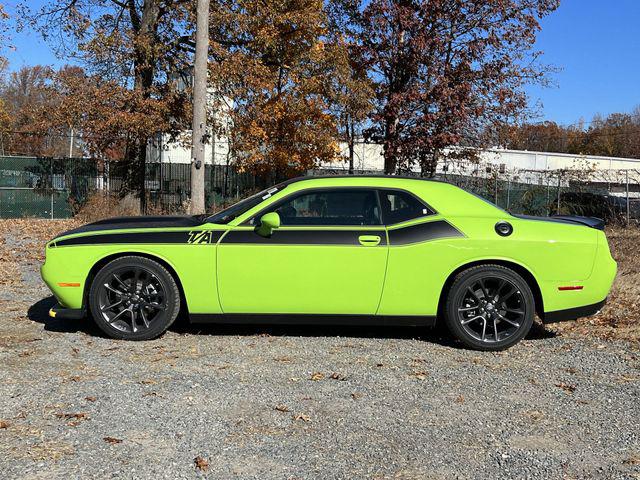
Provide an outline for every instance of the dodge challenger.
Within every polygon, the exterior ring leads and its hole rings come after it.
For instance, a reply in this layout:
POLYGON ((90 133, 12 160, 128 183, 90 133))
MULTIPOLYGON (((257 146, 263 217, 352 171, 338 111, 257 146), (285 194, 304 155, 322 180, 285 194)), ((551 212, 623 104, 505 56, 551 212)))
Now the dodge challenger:
POLYGON ((362 176, 302 177, 274 186, 211 216, 165 216, 116 218, 94 222, 62 234, 46 244, 46 259, 41 269, 42 277, 58 301, 50 316, 77 319, 90 315, 103 332, 116 339, 143 340, 158 337, 172 324, 181 311, 193 322, 372 324, 423 326, 442 321, 456 339, 472 349, 497 350, 508 348, 527 335, 536 314, 546 323, 593 315, 603 306, 617 271, 600 219, 581 217, 529 217, 510 214, 475 195, 450 184, 414 178, 362 176))

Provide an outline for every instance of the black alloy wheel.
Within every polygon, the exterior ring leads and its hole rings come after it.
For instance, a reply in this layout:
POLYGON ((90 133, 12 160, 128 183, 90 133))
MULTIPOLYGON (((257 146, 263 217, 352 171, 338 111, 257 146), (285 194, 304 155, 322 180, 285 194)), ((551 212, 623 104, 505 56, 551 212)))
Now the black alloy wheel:
POLYGON ((483 350, 502 350, 515 344, 527 334, 532 324, 535 306, 532 292, 526 281, 515 272, 505 267, 496 265, 483 265, 468 269, 457 276, 452 285, 447 298, 445 320, 452 334, 466 345, 473 348, 483 350))
POLYGON ((136 340, 143 340, 157 337, 171 325, 177 316, 180 306, 180 299, 178 287, 172 276, 162 265, 146 257, 126 256, 112 261, 100 270, 92 283, 89 298, 90 308, 95 322, 106 334, 113 338, 136 340))

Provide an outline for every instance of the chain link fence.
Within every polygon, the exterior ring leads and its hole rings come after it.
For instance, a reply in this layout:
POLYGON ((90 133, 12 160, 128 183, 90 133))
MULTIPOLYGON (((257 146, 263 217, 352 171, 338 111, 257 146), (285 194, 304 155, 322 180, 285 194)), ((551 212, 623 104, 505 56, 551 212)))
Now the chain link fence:
MULTIPOLYGON (((79 158, 6 157, 0 157, 0 218, 69 218, 76 214, 93 194, 123 196, 127 178, 121 163, 79 158)), ((183 212, 189 202, 191 168, 190 164, 148 163, 146 167, 145 182, 148 211, 183 212)), ((224 165, 205 165, 205 188, 206 204, 213 208, 252 191, 266 187, 265 180, 248 173, 238 173, 231 167, 224 165)))
MULTIPOLYGON (((640 170, 518 170, 492 164, 439 165, 435 179, 451 183, 483 197, 510 212, 535 215, 572 214, 603 218, 610 222, 637 223, 640 219, 640 170)), ((73 158, 0 157, 0 218, 36 217, 41 218, 67 218, 75 215, 93 194, 122 195, 125 178, 119 163, 87 159, 73 158)), ((148 211, 173 213, 185 211, 189 201, 191 165, 178 163, 147 163, 145 182, 148 211)), ((239 173, 230 165, 205 165, 206 204, 211 211, 222 205, 283 180, 283 178, 257 176, 250 173, 239 173)), ((347 174, 344 169, 319 169, 306 173, 310 175, 347 174)), ((354 174, 383 174, 379 171, 357 170, 354 174)))

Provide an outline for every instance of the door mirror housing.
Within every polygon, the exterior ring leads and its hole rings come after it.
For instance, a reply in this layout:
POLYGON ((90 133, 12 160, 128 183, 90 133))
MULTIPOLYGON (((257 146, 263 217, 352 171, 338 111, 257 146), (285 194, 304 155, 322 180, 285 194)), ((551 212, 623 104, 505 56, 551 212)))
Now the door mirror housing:
POLYGON ((262 236, 267 238, 271 236, 274 230, 280 227, 280 218, 278 213, 274 212, 271 212, 264 215, 260 218, 260 225, 256 229, 256 233, 262 236))

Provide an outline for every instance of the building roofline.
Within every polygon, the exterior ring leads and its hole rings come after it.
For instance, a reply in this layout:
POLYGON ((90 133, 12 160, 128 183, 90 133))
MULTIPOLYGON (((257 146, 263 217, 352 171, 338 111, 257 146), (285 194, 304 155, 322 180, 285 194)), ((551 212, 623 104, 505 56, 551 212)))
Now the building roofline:
POLYGON ((611 161, 618 161, 640 163, 640 159, 636 158, 622 157, 615 157, 594 155, 548 152, 529 150, 519 150, 495 148, 488 148, 486 149, 478 149, 480 153, 503 153, 524 154, 528 154, 563 157, 611 161))
MULTIPOLYGON (((555 156, 571 158, 581 158, 597 160, 631 162, 636 163, 640 163, 640 158, 620 157, 603 156, 599 155, 578 154, 542 151, 530 150, 521 150, 496 147, 479 148, 477 147, 463 147, 454 145, 445 148, 450 150, 471 149, 475 150, 479 153, 502 153, 525 154, 530 154, 550 156, 555 156)), ((360 142, 359 144, 382 146, 382 144, 373 142, 360 142)), ((345 144, 347 142, 339 142, 345 144)))

